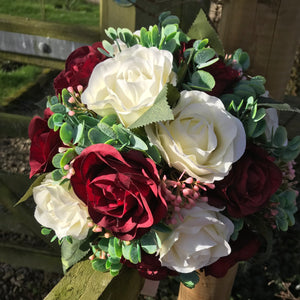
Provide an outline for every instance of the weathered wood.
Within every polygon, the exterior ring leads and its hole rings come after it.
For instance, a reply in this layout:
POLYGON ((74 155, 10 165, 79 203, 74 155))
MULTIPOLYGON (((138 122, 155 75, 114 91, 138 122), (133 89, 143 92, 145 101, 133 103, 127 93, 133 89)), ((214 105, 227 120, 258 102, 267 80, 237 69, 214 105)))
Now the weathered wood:
POLYGON ((74 25, 70 25, 33 20, 28 18, 12 16, 0 14, 0 30, 11 32, 14 32, 41 36, 60 39, 65 40, 82 42, 87 43, 92 43, 98 41, 100 37, 99 28, 97 27, 74 25))
POLYGON ((238 264, 237 264, 230 268, 225 276, 221 278, 216 278, 212 276, 206 276, 204 272, 199 272, 199 282, 194 289, 190 289, 181 284, 178 297, 178 300, 228 300, 230 299, 231 291, 236 275, 238 268, 238 264))
POLYGON ((126 27, 133 31, 142 27, 147 27, 158 23, 158 18, 161 13, 165 11, 170 11, 174 14, 179 17, 181 21, 180 26, 186 33, 201 8, 208 12, 210 1, 206 0, 168 0, 164 1, 156 0, 152 1, 146 0, 136 0, 134 5, 127 7, 120 6, 112 0, 100 0, 100 22, 101 36, 105 38, 104 29, 111 27, 126 27))
POLYGON ((223 6, 222 17, 218 29, 226 51, 230 53, 236 49, 241 48, 249 53, 251 60, 251 65, 250 74, 256 75, 260 74, 267 78, 266 88, 270 91, 272 97, 282 100, 289 78, 300 36, 299 32, 300 22, 300 9, 299 0, 225 0, 223 6))
POLYGON ((53 272, 62 273, 62 267, 61 263, 60 256, 49 249, 49 251, 43 249, 39 249, 31 247, 26 247, 26 246, 0 242, 0 261, 7 263, 15 267, 28 267, 34 269, 44 270, 48 272, 53 272))
POLYGON ((6 209, 10 211, 15 222, 18 222, 24 226, 28 229, 35 235, 42 240, 52 248, 52 251, 60 252, 60 249, 57 243, 50 243, 50 236, 45 236, 41 234, 41 225, 34 219, 33 214, 33 210, 24 204, 14 206, 19 199, 20 190, 24 191, 27 189, 19 188, 26 184, 27 188, 30 185, 27 176, 23 175, 17 175, 7 174, 0 172, 0 202, 6 209))
POLYGON ((104 273, 93 270, 90 261, 86 260, 75 264, 46 297, 44 300, 67 300, 71 299, 84 300, 121 300, 119 299, 128 300, 136 300, 142 287, 144 281, 138 274, 137 270, 124 267, 117 277, 113 277, 108 273, 104 273))
POLYGON ((28 135, 28 126, 30 122, 31 118, 25 116, 13 114, 3 113, 0 112, 0 138, 15 137, 27 137, 28 135))
POLYGON ((53 69, 60 70, 64 69, 65 65, 65 61, 43 58, 32 56, 28 56, 20 54, 5 52, 1 52, 0 50, 0 59, 19 62, 25 64, 30 64, 53 69))

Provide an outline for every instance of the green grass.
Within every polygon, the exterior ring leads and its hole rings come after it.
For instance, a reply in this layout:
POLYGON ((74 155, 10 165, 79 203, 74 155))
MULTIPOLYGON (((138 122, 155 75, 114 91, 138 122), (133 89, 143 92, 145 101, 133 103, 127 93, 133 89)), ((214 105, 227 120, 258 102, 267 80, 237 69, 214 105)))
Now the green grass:
POLYGON ((7 0, 1 0, 0 10, 0 14, 5 14, 30 18, 42 21, 70 24, 75 24, 87 26, 99 26, 99 5, 87 2, 84 0, 13 0, 15 1, 7 0))
POLYGON ((5 72, 0 67, 0 106, 4 106, 8 104, 12 98, 17 96, 36 80, 38 76, 42 73, 43 69, 40 67, 29 65, 24 65, 14 71, 10 72, 5 72))

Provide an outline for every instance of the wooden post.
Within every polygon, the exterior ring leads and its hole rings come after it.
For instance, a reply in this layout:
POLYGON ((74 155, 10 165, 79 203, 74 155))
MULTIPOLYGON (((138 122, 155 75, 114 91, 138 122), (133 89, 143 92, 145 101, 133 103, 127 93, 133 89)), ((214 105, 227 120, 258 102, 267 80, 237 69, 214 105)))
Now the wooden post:
POLYGON ((222 16, 218 29, 225 48, 226 52, 230 53, 236 49, 241 48, 249 53, 251 60, 251 68, 248 72, 253 75, 262 75, 266 77, 267 81, 266 88, 269 90, 272 97, 282 100, 289 78, 300 36, 299 32, 300 22, 300 5, 299 0, 224 0, 222 16))
POLYGON ((238 264, 237 264, 230 268, 225 276, 221 278, 217 278, 210 276, 205 276, 205 272, 199 272, 200 279, 198 284, 196 285, 194 289, 190 289, 181 284, 178 297, 178 300, 221 300, 219 299, 225 300, 229 300, 230 298, 232 288, 238 268, 238 264))
POLYGON ((202 7, 208 13, 210 0, 190 0, 186 1, 180 0, 167 0, 163 1, 159 0, 136 0, 134 5, 130 6, 120 6, 113 0, 100 0, 100 26, 101 36, 104 40, 105 38, 104 30, 110 27, 126 27, 133 31, 142 27, 147 27, 151 25, 157 24, 159 15, 165 11, 171 11, 174 15, 178 16, 181 22, 180 25, 181 29, 187 32, 198 13, 202 7))

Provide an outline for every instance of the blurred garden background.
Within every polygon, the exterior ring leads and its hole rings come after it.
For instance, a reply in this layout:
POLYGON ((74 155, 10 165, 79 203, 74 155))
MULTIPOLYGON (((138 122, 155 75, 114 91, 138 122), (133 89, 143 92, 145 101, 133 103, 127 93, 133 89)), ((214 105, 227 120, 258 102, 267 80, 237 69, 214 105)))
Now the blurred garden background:
MULTIPOLYGON (((93 0, 1 0, 0 11, 0 181, 0 299, 11 300, 20 299, 43 299, 63 276, 60 266, 59 249, 56 241, 52 243, 45 237, 39 236, 40 228, 33 218, 33 204, 31 200, 15 208, 11 207, 22 195, 30 183, 28 178, 30 141, 27 137, 27 127, 32 116, 42 113, 48 96, 54 94, 52 82, 64 65, 63 59, 49 56, 43 47, 34 54, 25 55, 20 51, 13 52, 1 49, 6 32, 18 33, 25 19, 34 27, 29 35, 40 34, 43 30, 40 25, 46 23, 50 35, 59 28, 63 28, 67 39, 83 44, 106 37, 100 36, 101 28, 101 6, 105 1, 114 3, 123 1, 105 0, 101 1, 93 0), (55 29, 49 29, 52 23, 55 29), (85 38, 81 32, 87 32, 85 38)), ((273 249, 272 255, 263 260, 259 258, 240 265, 232 293, 232 300, 300 299, 300 215, 299 210, 296 215, 296 225, 288 231, 276 234, 272 243, 273 249)), ((298 43, 289 54, 292 64, 288 71, 288 76, 282 80, 285 86, 282 98, 293 106, 300 108, 300 48, 298 43)), ((224 3, 230 0, 196 1, 181 1, 173 0, 174 11, 191 10, 191 5, 202 5, 209 16, 213 25, 219 29, 224 3)), ((179 283, 176 279, 167 279, 160 282, 156 297, 140 296, 140 300, 145 299, 169 300, 177 299, 179 283)), ((163 0, 132 1, 140 12, 152 17, 155 6, 167 8, 169 4, 163 0)), ((282 113, 280 117, 281 123, 291 130, 292 135, 300 134, 300 116, 294 113, 282 113)), ((281 1, 266 1, 250 0, 261 5, 268 3, 270 10, 281 1)), ((299 182, 300 164, 299 157, 296 166, 299 182)), ((232 11, 233 17, 238 12, 232 11)), ((281 47, 287 47, 283 42, 281 47)), ((60 40, 62 35, 57 33, 60 40)), ((116 23, 109 26, 118 26, 116 23)), ((21 34, 26 34, 24 29, 21 34)))

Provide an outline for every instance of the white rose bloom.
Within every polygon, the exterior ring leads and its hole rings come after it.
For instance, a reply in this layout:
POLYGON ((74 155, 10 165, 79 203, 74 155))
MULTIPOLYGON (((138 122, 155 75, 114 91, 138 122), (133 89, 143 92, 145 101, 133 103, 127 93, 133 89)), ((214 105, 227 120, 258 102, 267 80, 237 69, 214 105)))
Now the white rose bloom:
POLYGON ((95 67, 89 80, 88 86, 83 93, 81 98, 83 103, 90 109, 102 116, 112 113, 116 113, 125 127, 130 126, 144 113, 152 106, 156 98, 167 82, 176 83, 176 78, 172 69, 173 55, 168 51, 164 50, 160 50, 154 47, 150 48, 146 48, 140 45, 136 45, 130 48, 124 49, 121 53, 117 53, 115 57, 107 59, 99 64, 95 67))
POLYGON ((181 273, 188 273, 209 265, 215 262, 221 257, 231 254, 231 249, 228 243, 230 237, 234 229, 233 223, 225 216, 219 213, 220 209, 211 206, 205 203, 200 203, 191 209, 181 209, 184 220, 175 225, 173 232, 169 234, 157 232, 162 241, 162 245, 158 252, 160 261, 162 265, 181 273))
POLYGON ((36 204, 35 214, 34 215, 37 221, 44 226, 53 229, 58 238, 60 239, 66 236, 71 236, 82 241, 87 236, 89 228, 88 225, 87 227, 89 215, 87 207, 75 194, 72 189, 68 190, 68 185, 65 183, 61 185, 57 182, 51 179, 51 174, 48 174, 41 184, 33 189, 33 197, 36 204))
POLYGON ((177 105, 173 110, 174 120, 153 124, 145 127, 147 135, 152 143, 157 146, 162 156, 169 165, 182 172, 184 171, 189 175, 203 182, 212 182, 223 179, 227 175, 231 168, 232 163, 236 161, 241 157, 245 150, 246 142, 246 137, 242 122, 227 112, 222 102, 217 98, 200 91, 183 91, 177 105))

